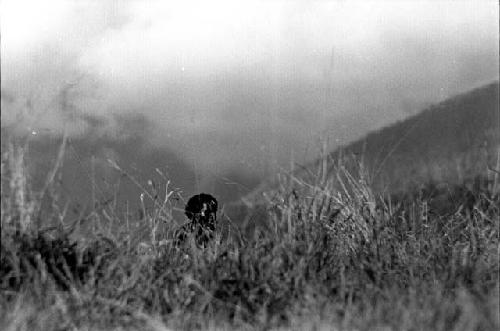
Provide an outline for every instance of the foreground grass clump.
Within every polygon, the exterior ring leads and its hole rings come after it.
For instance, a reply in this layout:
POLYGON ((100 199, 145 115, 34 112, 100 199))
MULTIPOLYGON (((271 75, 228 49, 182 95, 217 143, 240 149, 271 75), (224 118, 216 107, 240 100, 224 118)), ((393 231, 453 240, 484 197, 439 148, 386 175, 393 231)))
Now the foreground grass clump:
MULTIPOLYGON (((492 182, 486 179, 480 189, 471 189, 464 195, 452 188, 444 192, 428 194, 423 190, 418 194, 383 199, 374 196, 361 171, 357 177, 339 167, 335 181, 323 180, 311 184, 289 175, 273 194, 266 196, 264 207, 266 220, 249 235, 243 238, 236 234, 214 240, 204 250, 197 247, 192 237, 183 247, 175 247, 170 240, 173 226, 158 227, 158 224, 171 224, 168 196, 147 215, 143 225, 150 234, 148 242, 133 241, 134 232, 118 231, 114 233, 103 227, 85 238, 77 238, 63 224, 53 229, 44 227, 37 210, 40 204, 22 172, 22 161, 14 162, 10 159, 23 156, 9 153, 2 164, 2 239, 0 283, 0 329, 7 330, 111 329, 249 329, 282 328, 305 329, 394 330, 498 330, 498 257, 499 195, 492 182), (473 205, 467 204, 471 199, 453 199, 455 204, 442 213, 433 207, 436 197, 442 195, 474 197, 473 205), (3 169, 12 163, 18 166, 3 169)), ((54 220, 62 216, 54 212, 54 220)))

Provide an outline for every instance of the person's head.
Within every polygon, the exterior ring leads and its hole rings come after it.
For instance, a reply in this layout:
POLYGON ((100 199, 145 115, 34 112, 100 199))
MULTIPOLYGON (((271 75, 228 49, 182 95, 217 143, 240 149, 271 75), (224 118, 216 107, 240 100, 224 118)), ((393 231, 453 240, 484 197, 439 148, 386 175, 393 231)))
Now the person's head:
POLYGON ((203 226, 204 225, 210 225, 215 223, 216 218, 216 214, 218 207, 218 202, 213 196, 209 194, 201 193, 190 198, 187 203, 185 207, 185 215, 193 222, 198 223, 203 226))

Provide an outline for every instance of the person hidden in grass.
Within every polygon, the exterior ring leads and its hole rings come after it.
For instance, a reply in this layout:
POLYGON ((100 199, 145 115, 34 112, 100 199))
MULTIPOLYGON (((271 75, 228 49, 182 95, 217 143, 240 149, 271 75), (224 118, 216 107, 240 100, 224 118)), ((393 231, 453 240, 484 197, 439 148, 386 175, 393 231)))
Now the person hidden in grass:
POLYGON ((190 235, 194 235, 197 244, 204 247, 209 241, 213 239, 216 228, 216 214, 218 207, 218 201, 210 194, 201 193, 190 198, 185 207, 185 214, 189 220, 188 223, 184 224, 177 232, 175 236, 176 242, 178 245, 183 243, 190 235))

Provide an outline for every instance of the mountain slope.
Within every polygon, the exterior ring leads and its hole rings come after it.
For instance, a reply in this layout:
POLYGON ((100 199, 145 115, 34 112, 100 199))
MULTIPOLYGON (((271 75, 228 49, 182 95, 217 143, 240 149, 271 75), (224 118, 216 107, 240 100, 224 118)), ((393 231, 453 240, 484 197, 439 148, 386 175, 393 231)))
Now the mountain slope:
MULTIPOLYGON (((305 181, 319 186, 318 179, 335 180, 335 174, 340 164, 353 172, 357 172, 360 161, 367 174, 367 179, 378 192, 392 193, 403 192, 413 189, 425 183, 434 182, 456 183, 488 172, 487 166, 495 167, 498 161, 500 131, 499 106, 499 83, 495 82, 451 98, 432 106, 409 118, 368 134, 364 138, 342 147, 302 168, 295 171, 293 175, 305 181)), ((277 181, 273 180, 262 184, 259 188, 243 199, 247 205, 259 204, 264 192, 272 192, 277 185, 277 181)))

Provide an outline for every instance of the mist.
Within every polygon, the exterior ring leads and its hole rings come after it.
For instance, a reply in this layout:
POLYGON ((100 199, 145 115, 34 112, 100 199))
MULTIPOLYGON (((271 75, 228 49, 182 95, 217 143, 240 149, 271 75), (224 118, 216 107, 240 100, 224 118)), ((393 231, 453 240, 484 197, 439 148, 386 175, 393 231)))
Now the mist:
POLYGON ((1 125, 22 134, 69 135, 75 137, 106 135, 118 137, 132 133, 145 137, 151 145, 170 149, 200 176, 201 188, 214 186, 214 179, 237 173, 262 178, 289 164, 291 158, 300 164, 316 158, 323 139, 331 150, 372 130, 414 114, 428 105, 499 78, 498 41, 498 3, 494 1, 246 1, 177 2, 105 1, 53 1, 43 4, 32 1, 2 1, 1 86, 1 125), (123 126, 123 118, 141 118, 137 123, 128 121, 128 128, 123 126))

